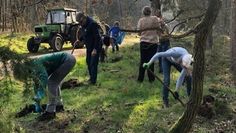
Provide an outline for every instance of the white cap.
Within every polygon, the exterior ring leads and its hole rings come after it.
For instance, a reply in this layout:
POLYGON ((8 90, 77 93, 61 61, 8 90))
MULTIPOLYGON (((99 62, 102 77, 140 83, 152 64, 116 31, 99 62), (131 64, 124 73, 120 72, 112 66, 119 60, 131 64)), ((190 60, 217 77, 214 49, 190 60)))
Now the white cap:
POLYGON ((191 62, 192 64, 193 59, 191 54, 185 54, 182 59, 182 65, 186 67, 186 68, 190 68, 191 66, 191 62))

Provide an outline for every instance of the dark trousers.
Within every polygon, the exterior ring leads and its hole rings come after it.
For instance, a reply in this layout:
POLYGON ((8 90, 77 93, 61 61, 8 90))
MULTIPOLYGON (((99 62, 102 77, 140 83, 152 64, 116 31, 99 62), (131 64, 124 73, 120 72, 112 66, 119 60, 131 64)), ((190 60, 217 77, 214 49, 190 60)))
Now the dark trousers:
POLYGON ((116 39, 113 39, 112 46, 112 52, 114 52, 116 51, 114 50, 119 51, 119 46, 117 42, 116 43, 116 39))
POLYGON ((94 56, 92 56, 92 50, 87 50, 86 55, 86 61, 90 77, 91 84, 92 83, 96 83, 97 77, 97 73, 99 58, 99 54, 101 53, 97 52, 98 53, 94 56))
MULTIPOLYGON (((163 40, 165 41, 160 41, 160 45, 158 47, 158 52, 164 52, 169 49, 170 43, 170 41, 168 40, 163 40)), ((162 73, 163 72, 162 63, 162 57, 159 57, 159 72, 162 73)))
MULTIPOLYGON (((168 102, 168 98, 169 92, 167 88, 164 86, 168 86, 169 88, 170 82, 170 76, 171 66, 173 66, 180 72, 182 71, 182 67, 178 64, 170 62, 167 58, 163 57, 162 59, 162 63, 164 78, 164 83, 163 90, 162 95, 163 93, 163 98, 164 102, 168 102)), ((191 87, 192 77, 190 76, 186 76, 185 79, 185 81, 187 85, 187 93, 189 96, 191 91, 191 87)))
MULTIPOLYGON (((141 42, 140 45, 140 63, 139 70, 138 81, 142 82, 144 80, 145 70, 143 67, 143 63, 145 63, 149 62, 149 61, 154 55, 157 51, 157 44, 152 44, 144 42, 141 42)), ((149 71, 148 73, 149 81, 154 81, 155 79, 155 78, 149 71)), ((150 67, 150 70, 154 72, 154 65, 153 63, 150 67)))

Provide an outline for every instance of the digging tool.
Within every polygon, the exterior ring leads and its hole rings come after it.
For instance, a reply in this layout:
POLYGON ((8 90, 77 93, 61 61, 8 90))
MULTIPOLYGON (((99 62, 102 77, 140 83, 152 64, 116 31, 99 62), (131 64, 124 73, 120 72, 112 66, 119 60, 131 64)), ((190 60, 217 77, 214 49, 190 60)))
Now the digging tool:
POLYGON ((71 52, 72 55, 74 51, 77 44, 78 41, 79 43, 79 40, 76 40, 73 44, 73 48, 71 52))
POLYGON ((185 107, 185 105, 181 99, 180 100, 178 96, 177 98, 174 93, 169 87, 165 85, 163 81, 157 76, 148 68, 147 70, 158 80, 160 81, 162 85, 168 89, 168 90, 174 97, 176 99, 180 102, 183 107, 185 107))

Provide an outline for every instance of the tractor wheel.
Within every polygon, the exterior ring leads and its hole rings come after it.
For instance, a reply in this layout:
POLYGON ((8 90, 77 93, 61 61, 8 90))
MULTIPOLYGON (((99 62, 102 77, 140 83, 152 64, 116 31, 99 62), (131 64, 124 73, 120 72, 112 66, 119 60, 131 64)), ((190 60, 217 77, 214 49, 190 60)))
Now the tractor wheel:
POLYGON ((60 35, 56 34, 58 35, 53 36, 52 41, 51 39, 50 46, 52 47, 53 51, 58 52, 56 51, 61 51, 64 43, 63 40, 63 39, 60 35))
POLYGON ((34 53, 38 52, 38 51, 40 44, 41 43, 37 44, 39 43, 35 43, 34 38, 35 37, 31 37, 27 42, 27 48, 30 53, 34 53))

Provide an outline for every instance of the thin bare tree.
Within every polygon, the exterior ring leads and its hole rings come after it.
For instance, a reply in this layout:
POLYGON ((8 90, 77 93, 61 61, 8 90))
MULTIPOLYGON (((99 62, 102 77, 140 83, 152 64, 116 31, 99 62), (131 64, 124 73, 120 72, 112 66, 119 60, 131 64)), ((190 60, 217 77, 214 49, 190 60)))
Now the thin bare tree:
POLYGON ((231 68, 234 81, 234 84, 236 84, 236 0, 231 0, 231 30, 230 34, 231 42, 230 40, 231 46, 231 68))

